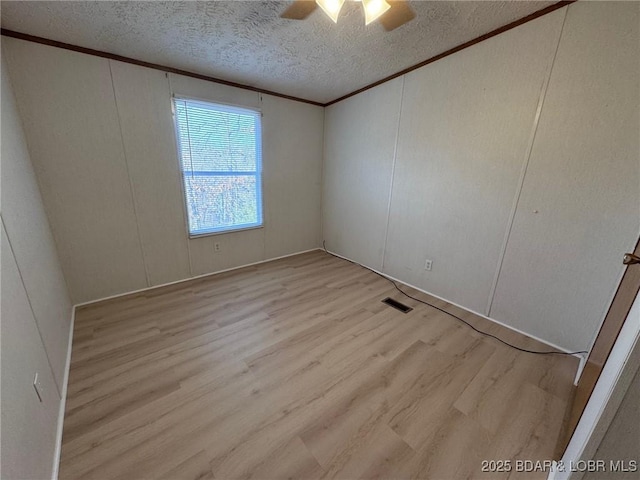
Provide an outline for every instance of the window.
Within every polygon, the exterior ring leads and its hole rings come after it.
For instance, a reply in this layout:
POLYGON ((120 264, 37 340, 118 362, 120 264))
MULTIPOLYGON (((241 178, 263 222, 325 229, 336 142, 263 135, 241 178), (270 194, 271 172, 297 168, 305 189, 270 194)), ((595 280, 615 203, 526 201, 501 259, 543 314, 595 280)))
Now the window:
POLYGON ((174 98, 174 107, 178 146, 188 218, 189 235, 194 236, 258 227, 262 225, 261 158, 261 115, 258 111, 180 98, 174 98))

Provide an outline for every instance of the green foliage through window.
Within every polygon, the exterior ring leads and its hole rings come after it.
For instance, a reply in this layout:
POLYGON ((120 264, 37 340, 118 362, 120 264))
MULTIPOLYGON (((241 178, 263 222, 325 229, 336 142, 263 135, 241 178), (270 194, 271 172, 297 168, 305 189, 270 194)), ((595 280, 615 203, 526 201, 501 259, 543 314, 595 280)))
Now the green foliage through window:
POLYGON ((179 155, 183 177, 190 235, 197 235, 262 226, 261 159, 261 114, 256 111, 186 99, 176 98, 174 102, 179 155))

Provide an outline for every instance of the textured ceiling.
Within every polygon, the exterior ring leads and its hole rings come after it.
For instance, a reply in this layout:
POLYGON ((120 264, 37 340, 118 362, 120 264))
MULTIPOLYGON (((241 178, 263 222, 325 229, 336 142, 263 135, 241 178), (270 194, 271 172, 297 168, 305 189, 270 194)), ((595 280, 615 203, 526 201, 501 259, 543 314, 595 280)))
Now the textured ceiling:
POLYGON ((119 2, 101 1, 2 1, 2 27, 7 29, 181 69, 324 103, 351 92, 554 3, 542 1, 410 1, 417 15, 415 19, 391 32, 385 32, 377 22, 365 27, 361 3, 347 2, 336 25, 319 8, 304 21, 285 20, 278 17, 291 2, 267 1, 150 2, 132 1, 119 2))

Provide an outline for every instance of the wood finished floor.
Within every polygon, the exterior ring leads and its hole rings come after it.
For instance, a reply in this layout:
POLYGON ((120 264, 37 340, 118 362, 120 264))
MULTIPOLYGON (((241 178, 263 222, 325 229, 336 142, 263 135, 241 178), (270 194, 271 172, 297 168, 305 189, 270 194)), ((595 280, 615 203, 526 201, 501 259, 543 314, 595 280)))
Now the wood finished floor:
MULTIPOLYGON (((390 283, 358 266, 317 251, 87 306, 77 310, 64 427, 60 479, 255 479, 378 478, 385 479, 546 478, 546 474, 481 473, 481 460, 548 459, 552 456, 572 391, 577 359, 564 356, 539 356, 517 351, 481 335, 439 311, 401 296, 390 283), (381 303, 387 295, 415 308, 406 315, 381 303)), ((549 349, 544 345, 406 287, 409 292, 455 312, 479 326, 525 347, 549 349)))

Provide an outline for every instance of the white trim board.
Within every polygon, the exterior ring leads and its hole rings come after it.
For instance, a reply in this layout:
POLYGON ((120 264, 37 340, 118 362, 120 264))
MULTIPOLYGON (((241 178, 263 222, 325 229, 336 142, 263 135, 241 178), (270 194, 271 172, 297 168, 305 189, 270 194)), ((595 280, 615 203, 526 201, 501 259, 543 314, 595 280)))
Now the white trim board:
POLYGON ((239 266, 199 275, 161 284, 151 286, 140 289, 122 293, 93 300, 76 304, 75 308, 81 307, 108 300, 114 299, 147 291, 181 283, 206 277, 219 274, 244 268, 261 264, 294 256, 318 250, 323 250, 319 247, 314 248, 281 256, 241 265, 239 266))
MULTIPOLYGON (((463 306, 413 285, 370 267, 366 266, 365 267, 385 277, 407 286, 457 307, 461 309, 507 328, 520 334, 540 342, 552 348, 565 353, 571 353, 568 350, 536 336, 523 331, 497 320, 463 306)), ((360 264, 348 258, 333 252, 327 249, 327 252, 335 256, 354 263, 360 264)), ((584 355, 574 354, 574 356, 582 361, 584 355)))
POLYGON ((549 473, 548 480, 580 480, 586 472, 572 471, 572 466, 583 460, 591 460, 611 423, 621 403, 633 377, 640 367, 640 295, 637 295, 631 309, 609 356, 577 426, 560 462, 563 471, 558 471, 558 466, 549 473))
POLYGON ((56 442, 54 454, 52 474, 52 480, 58 480, 62 444, 63 426, 66 404, 70 367, 75 319, 76 306, 72 306, 72 311, 65 367, 59 409, 56 437, 56 442))
MULTIPOLYGON (((586 365, 588 357, 588 354, 583 354, 585 355, 581 355, 580 362, 574 381, 574 386, 577 386, 578 384, 583 371, 586 365)), ((591 351, 592 345, 589 349, 589 353, 591 351)))

